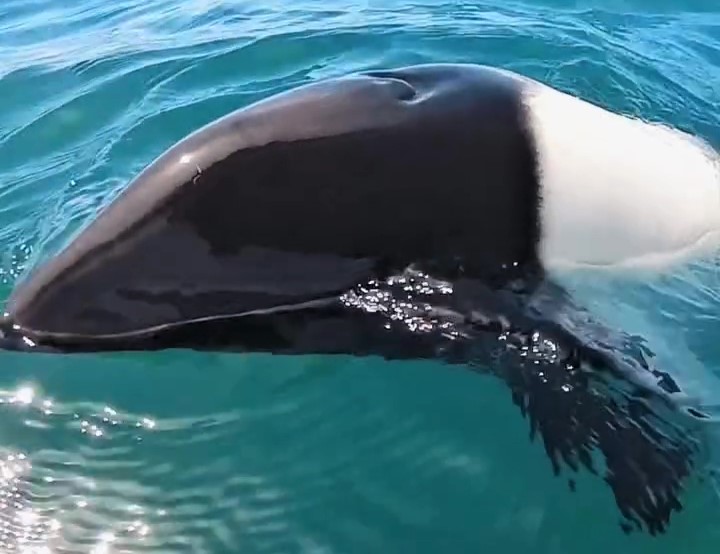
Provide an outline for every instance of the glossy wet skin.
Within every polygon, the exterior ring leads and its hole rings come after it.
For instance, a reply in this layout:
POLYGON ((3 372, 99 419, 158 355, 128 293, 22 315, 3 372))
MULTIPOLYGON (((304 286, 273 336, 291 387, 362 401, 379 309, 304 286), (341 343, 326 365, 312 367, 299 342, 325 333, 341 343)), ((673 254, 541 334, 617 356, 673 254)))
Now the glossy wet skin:
POLYGON ((290 92, 234 114, 184 140, 145 170, 116 202, 68 248, 17 289, 7 305, 13 322, 40 343, 44 335, 94 337, 132 333, 198 319, 239 314, 335 297, 359 282, 397 272, 412 264, 444 274, 461 270, 470 275, 504 282, 507 273, 535 266, 536 218, 533 203, 536 193, 535 167, 520 112, 516 82, 486 70, 438 66, 339 79, 290 92))

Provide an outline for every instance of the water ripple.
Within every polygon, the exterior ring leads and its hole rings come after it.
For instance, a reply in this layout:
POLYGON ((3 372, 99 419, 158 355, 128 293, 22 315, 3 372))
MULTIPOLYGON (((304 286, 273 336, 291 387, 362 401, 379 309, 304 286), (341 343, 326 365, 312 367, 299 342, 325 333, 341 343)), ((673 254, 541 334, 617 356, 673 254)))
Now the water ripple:
POLYGON ((127 434, 140 441, 155 425, 152 419, 119 412, 107 405, 102 409, 90 403, 66 403, 43 396, 33 385, 23 384, 11 390, 0 390, 0 409, 5 423, 3 435, 13 435, 12 426, 20 427, 16 436, 22 436, 24 443, 33 445, 26 451, 8 451, 0 461, 0 536, 4 552, 97 552, 105 542, 124 541, 128 546, 142 540, 150 533, 151 525, 143 520, 143 507, 127 503, 137 496, 144 503, 149 496, 131 479, 123 482, 117 479, 118 472, 132 472, 143 467, 144 461, 133 459, 127 446, 115 445, 102 449, 89 445, 87 441, 102 440, 112 443, 127 434), (54 445, 57 436, 62 436, 62 449, 54 445))

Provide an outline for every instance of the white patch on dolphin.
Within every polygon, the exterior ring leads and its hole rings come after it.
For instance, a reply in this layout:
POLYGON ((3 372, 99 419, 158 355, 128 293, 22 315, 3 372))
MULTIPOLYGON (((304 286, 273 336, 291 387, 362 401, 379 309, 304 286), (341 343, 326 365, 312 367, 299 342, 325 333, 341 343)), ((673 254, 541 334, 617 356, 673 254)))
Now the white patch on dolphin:
POLYGON ((713 148, 699 139, 679 130, 609 111, 599 106, 543 84, 525 80, 524 100, 528 110, 529 122, 538 153, 540 181, 542 236, 539 255, 548 270, 578 267, 663 269, 718 250, 720 243, 720 158, 713 148))

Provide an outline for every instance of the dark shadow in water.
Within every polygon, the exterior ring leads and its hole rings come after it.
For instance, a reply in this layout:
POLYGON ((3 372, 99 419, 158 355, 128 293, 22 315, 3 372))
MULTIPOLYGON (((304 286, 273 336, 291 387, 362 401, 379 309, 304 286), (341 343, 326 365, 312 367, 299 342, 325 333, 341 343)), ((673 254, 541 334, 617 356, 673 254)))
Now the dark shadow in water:
MULTIPOLYGON (((426 333, 436 355, 502 379, 510 388, 512 399, 529 422, 531 440, 539 436, 557 476, 565 468, 576 472, 582 467, 595 474, 601 473, 611 488, 622 516, 621 527, 626 532, 645 529, 654 536, 667 530, 672 513, 682 510, 681 497, 684 482, 690 476, 701 445, 689 431, 693 420, 707 417, 694 409, 679 410, 672 394, 682 392, 669 374, 651 367, 652 353, 640 338, 600 325, 561 288, 548 281, 527 293, 520 291, 500 293, 474 281, 459 280, 453 284, 452 293, 436 295, 406 293, 439 289, 425 275, 401 278, 398 283, 376 289, 388 301, 388 297, 400 299, 400 315, 392 325, 399 332, 426 333)), ((355 294, 352 304, 374 312, 376 292, 355 294)))

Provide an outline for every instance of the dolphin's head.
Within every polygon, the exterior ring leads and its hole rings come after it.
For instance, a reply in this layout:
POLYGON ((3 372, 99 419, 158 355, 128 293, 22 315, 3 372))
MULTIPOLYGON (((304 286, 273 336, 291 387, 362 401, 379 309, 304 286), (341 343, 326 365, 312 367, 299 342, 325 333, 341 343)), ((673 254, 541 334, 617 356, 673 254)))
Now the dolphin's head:
MULTIPOLYGON (((361 253, 363 241, 374 240, 375 235, 362 235, 361 212, 350 218, 337 216, 354 201, 352 192, 338 190, 338 184, 353 189, 352 183, 337 183, 342 165, 381 159, 388 151, 382 144, 373 144, 371 133, 387 128, 401 116, 395 98, 405 98, 407 86, 390 79, 355 77, 301 87, 231 113, 182 139, 144 169, 106 209, 62 250, 38 267, 17 286, 6 304, 0 345, 25 350, 51 344, 84 349, 128 344, 142 336, 161 334, 171 327, 312 301, 334 295, 367 276, 373 262, 361 253), (325 194, 326 201, 313 198, 325 194)), ((379 190, 368 194, 388 195, 379 190)))
POLYGON ((264 312, 285 312, 310 303, 331 301, 357 284, 416 264, 461 266, 464 273, 473 275, 512 272, 535 262, 534 172, 524 130, 518 121, 519 95, 517 82, 489 69, 438 65, 387 71, 330 80, 290 90, 229 114, 179 141, 141 172, 95 220, 55 256, 37 268, 16 287, 6 306, 3 340, 24 349, 30 343, 67 348, 124 347, 184 326, 264 312), (481 167, 488 189, 478 186, 478 152, 487 151, 481 167), (506 218, 503 212, 519 204, 523 207, 520 218, 506 218), (477 217, 481 205, 486 215, 477 217))

